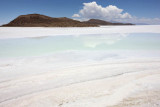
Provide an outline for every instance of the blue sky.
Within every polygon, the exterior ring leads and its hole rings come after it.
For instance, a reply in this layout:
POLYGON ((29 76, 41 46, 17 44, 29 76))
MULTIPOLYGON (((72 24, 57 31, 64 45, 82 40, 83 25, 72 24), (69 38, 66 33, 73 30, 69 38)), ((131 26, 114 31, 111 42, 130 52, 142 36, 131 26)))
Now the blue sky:
MULTIPOLYGON (((94 18, 94 15, 95 13, 95 16, 98 12, 99 14, 99 10, 95 9, 92 8, 93 12, 94 10, 94 14, 93 14, 87 13, 84 14, 80 13, 80 9, 81 10, 83 11, 84 5, 83 3, 91 3, 94 5, 96 4, 97 7, 100 6, 103 8, 104 8, 110 5, 115 6, 116 6, 117 10, 119 9, 123 9, 123 11, 119 13, 121 14, 126 13, 130 15, 132 17, 132 21, 136 19, 135 23, 147 23, 148 20, 148 23, 152 22, 153 19, 155 22, 160 20, 160 16, 159 12, 160 8, 160 0, 0 0, 0 24, 8 23, 8 22, 12 20, 16 17, 20 15, 25 14, 37 13, 46 15, 54 17, 67 17, 72 18, 72 15, 75 14, 79 14, 80 17, 77 19, 85 19, 94 18), (90 16, 88 15, 85 14, 90 14, 90 16), (95 3, 92 3, 94 1, 95 3)), ((130 19, 126 20, 122 20, 121 17, 117 19, 117 15, 115 20, 115 17, 108 18, 108 16, 103 16, 101 12, 100 16, 96 17, 95 18, 110 20, 123 21, 121 22, 130 21, 130 19)), ((108 15, 112 15, 116 10, 114 12, 114 10, 108 15)), ((87 8, 90 8, 89 5, 86 5, 87 8)), ((111 6, 108 8, 112 8, 111 6)), ((129 17, 124 17, 127 18, 129 17)))

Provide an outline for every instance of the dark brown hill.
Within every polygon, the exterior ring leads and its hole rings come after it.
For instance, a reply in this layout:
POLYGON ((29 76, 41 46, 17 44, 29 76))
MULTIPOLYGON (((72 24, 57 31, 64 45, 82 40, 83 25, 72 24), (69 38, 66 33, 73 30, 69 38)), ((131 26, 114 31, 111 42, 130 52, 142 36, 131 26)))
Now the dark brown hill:
POLYGON ((93 24, 85 23, 75 20, 64 17, 60 18, 53 18, 48 16, 37 14, 30 14, 26 15, 22 15, 18 17, 9 23, 4 25, 1 25, 5 27, 5 26, 8 27, 97 27, 98 25, 93 24))
POLYGON ((85 21, 83 22, 89 24, 102 25, 134 25, 130 23, 114 23, 101 20, 97 19, 91 19, 87 21, 85 21))

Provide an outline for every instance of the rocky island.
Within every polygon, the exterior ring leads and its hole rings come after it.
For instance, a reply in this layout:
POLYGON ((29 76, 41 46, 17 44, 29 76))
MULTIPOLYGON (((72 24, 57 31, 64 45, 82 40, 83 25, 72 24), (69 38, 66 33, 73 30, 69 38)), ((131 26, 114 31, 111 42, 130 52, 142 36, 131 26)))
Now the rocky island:
POLYGON ((19 16, 15 19, 7 24, 1 26, 4 27, 97 27, 101 25, 131 25, 133 24, 115 23, 107 22, 102 20, 96 19, 91 19, 87 21, 81 22, 77 20, 74 20, 69 18, 63 17, 59 18, 55 18, 39 14, 30 14, 26 15, 21 15, 19 16))

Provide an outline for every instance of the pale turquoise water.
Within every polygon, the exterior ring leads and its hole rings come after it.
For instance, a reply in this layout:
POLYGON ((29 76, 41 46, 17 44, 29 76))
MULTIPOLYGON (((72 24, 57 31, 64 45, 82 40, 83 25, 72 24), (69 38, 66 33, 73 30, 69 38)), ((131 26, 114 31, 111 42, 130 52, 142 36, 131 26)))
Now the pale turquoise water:
POLYGON ((6 39, 1 39, 0 42, 0 57, 10 57, 29 56, 34 56, 50 54, 57 52, 75 50, 83 50, 81 51, 89 50, 93 51, 97 50, 101 51, 101 50, 105 51, 116 50, 160 50, 160 34, 156 33, 142 33, 124 34, 120 34, 114 33, 116 34, 96 35, 84 35, 76 36, 72 35, 64 36, 52 36, 48 37, 30 38, 26 38, 6 39))

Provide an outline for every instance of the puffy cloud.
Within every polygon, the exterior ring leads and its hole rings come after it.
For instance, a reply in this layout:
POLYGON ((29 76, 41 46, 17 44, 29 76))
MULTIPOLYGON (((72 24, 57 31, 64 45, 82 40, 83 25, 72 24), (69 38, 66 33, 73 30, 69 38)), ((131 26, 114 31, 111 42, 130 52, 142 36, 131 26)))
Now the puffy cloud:
POLYGON ((160 24, 160 18, 138 18, 129 14, 130 13, 124 12, 124 10, 119 8, 116 6, 111 5, 104 7, 103 8, 100 4, 99 6, 94 0, 93 2, 85 3, 83 3, 84 6, 83 7, 79 12, 78 14, 75 14, 71 17, 74 17, 78 19, 79 20, 87 20, 92 18, 96 19, 100 19, 108 21, 114 21, 127 23, 144 24, 160 24))
POLYGON ((80 15, 79 14, 75 14, 71 17, 80 17, 80 15))
POLYGON ((81 17, 90 19, 91 18, 95 18, 109 20, 118 19, 131 18, 132 16, 128 13, 123 13, 123 9, 119 9, 118 7, 112 5, 106 6, 108 7, 103 7, 100 5, 99 5, 95 2, 91 2, 89 3, 83 3, 84 6, 82 7, 84 8, 79 11, 79 14, 75 14, 72 16, 81 16, 81 17))

